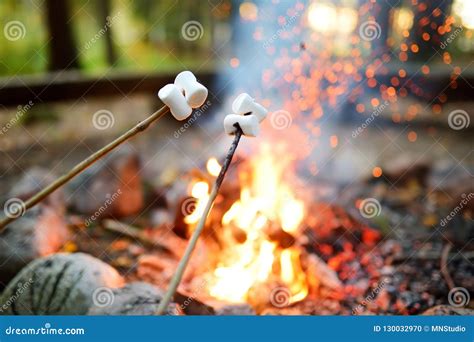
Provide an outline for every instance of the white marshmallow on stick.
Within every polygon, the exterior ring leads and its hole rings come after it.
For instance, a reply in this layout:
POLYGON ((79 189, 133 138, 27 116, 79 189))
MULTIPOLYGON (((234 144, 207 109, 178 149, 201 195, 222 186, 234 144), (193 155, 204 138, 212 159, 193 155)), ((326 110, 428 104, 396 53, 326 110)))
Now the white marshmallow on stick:
POLYGON ((170 109, 171 113, 176 119, 180 121, 184 120, 190 116, 192 112, 192 109, 187 102, 184 96, 179 87, 174 84, 169 84, 160 89, 158 95, 162 102, 170 109))
POLYGON ((224 129, 227 134, 232 135, 236 134, 238 129, 235 124, 239 125, 244 135, 248 137, 256 137, 259 132, 259 122, 256 116, 252 115, 244 115, 230 114, 225 117, 224 122, 224 129))
POLYGON ((246 93, 242 93, 235 99, 232 105, 232 109, 235 114, 239 114, 243 115, 249 113, 253 114, 257 117, 259 122, 262 122, 266 118, 268 111, 263 106, 256 102, 251 96, 246 93))
POLYGON ((259 123, 263 121, 266 117, 268 112, 264 107, 256 102, 251 96, 246 93, 241 93, 233 102, 232 109, 235 114, 230 114, 225 117, 224 122, 224 128, 226 133, 230 135, 236 134, 238 130, 235 125, 238 124, 242 131, 243 135, 251 137, 257 136, 259 132, 259 123))
POLYGON ((208 91, 206 87, 199 83, 193 73, 189 71, 183 71, 176 76, 174 84, 180 88, 184 95, 188 104, 193 108, 197 108, 203 105, 208 95, 208 91))

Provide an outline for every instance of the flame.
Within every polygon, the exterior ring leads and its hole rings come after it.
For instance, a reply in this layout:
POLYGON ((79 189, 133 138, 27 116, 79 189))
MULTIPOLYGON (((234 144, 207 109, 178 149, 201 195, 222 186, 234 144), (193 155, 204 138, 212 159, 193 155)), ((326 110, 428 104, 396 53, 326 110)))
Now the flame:
POLYGON ((207 201, 209 197, 209 185, 203 181, 199 181, 193 185, 191 192, 192 197, 196 198, 196 203, 195 208, 192 213, 184 217, 184 222, 187 224, 193 224, 198 222, 204 211, 207 201))
POLYGON ((286 249, 282 251, 280 259, 281 275, 283 282, 289 286, 289 289, 292 294, 292 298, 290 299, 290 303, 299 301, 303 299, 307 296, 308 292, 308 288, 305 274, 301 268, 301 264, 299 260, 300 256, 299 251, 294 249, 286 249))
MULTIPOLYGON (((290 304, 304 299, 308 293, 306 275, 301 265, 299 248, 295 246, 285 249, 279 248, 278 243, 269 239, 267 229, 276 225, 287 233, 296 234, 305 216, 304 202, 297 199, 290 186, 284 181, 290 161, 272 152, 269 146, 262 145, 261 152, 249 161, 250 171, 239 172, 242 186, 240 196, 223 215, 221 221, 223 227, 219 231, 223 245, 214 271, 207 275, 208 291, 212 297, 222 300, 239 303, 247 301, 249 290, 253 287, 275 279, 286 286, 291 293, 290 304), (244 233, 247 239, 242 243, 236 242, 232 233, 237 229, 244 233)), ((185 222, 192 224, 199 215, 200 204, 207 201, 209 188, 199 183, 194 184, 192 194, 198 201, 195 212, 185 218, 185 222)), ((221 169, 216 159, 212 158, 207 163, 208 172, 213 176, 221 169)))
POLYGON ((218 163, 217 159, 213 157, 209 159, 206 165, 207 170, 209 174, 215 177, 217 177, 221 169, 221 165, 218 163))

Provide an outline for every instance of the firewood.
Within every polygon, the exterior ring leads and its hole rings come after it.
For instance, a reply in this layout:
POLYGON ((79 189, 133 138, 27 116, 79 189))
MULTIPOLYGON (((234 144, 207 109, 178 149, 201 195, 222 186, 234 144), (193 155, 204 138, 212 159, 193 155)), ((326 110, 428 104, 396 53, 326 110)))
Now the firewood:
POLYGON ((108 219, 102 221, 102 225, 104 229, 122 235, 138 240, 146 246, 150 248, 158 248, 163 250, 170 254, 174 254, 172 249, 169 247, 164 245, 160 242, 152 239, 145 234, 142 230, 118 221, 108 219))

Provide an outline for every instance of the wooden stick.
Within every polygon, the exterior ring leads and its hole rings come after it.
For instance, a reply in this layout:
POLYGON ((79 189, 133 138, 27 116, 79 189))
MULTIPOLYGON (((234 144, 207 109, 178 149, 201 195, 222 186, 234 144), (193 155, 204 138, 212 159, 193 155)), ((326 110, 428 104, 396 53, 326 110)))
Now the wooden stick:
POLYGON ((177 269, 170 282, 169 288, 160 302, 156 312, 157 315, 163 315, 171 301, 181 281, 188 263, 196 245, 199 237, 205 225, 208 216, 223 180, 233 158, 233 157, 242 135, 242 130, 236 123, 237 130, 235 137, 227 154, 223 165, 212 189, 203 213, 189 241, 183 256, 178 265, 177 269))
POLYGON ((450 252, 452 248, 452 244, 448 242, 444 247, 441 255, 440 266, 440 270, 445 280, 447 285, 450 290, 454 288, 455 284, 449 272, 448 265, 448 257, 450 252))
POLYGON ((156 241, 147 236, 145 232, 135 227, 116 220, 106 219, 101 222, 103 228, 108 231, 128 237, 139 241, 144 245, 149 248, 158 248, 172 255, 175 255, 173 251, 169 248, 158 241, 156 241))
MULTIPOLYGON (((150 124, 157 120, 169 112, 168 106, 164 106, 158 110, 129 130, 78 164, 68 172, 57 179, 48 186, 27 200, 22 207, 22 214, 35 205, 77 175, 83 171, 95 162, 113 150, 127 140, 132 137, 148 128, 150 124)), ((0 233, 5 227, 5 226, 14 221, 22 215, 14 216, 5 216, 0 222, 0 233)))

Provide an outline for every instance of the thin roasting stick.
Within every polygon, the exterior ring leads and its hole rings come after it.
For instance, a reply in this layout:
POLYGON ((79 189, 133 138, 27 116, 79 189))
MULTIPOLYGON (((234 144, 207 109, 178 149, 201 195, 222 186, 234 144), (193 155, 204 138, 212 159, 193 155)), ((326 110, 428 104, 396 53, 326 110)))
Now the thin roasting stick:
POLYGON ((443 248, 440 262, 440 269, 443 276, 447 284, 449 289, 451 290, 455 288, 455 284, 449 272, 448 265, 448 260, 449 254, 452 248, 452 244, 451 243, 447 243, 443 248))
MULTIPOLYGON (((22 214, 41 201, 46 197, 101 158, 132 137, 148 128, 150 124, 159 119, 169 112, 169 107, 164 106, 158 110, 129 130, 78 164, 68 172, 57 179, 48 186, 28 199, 21 208, 22 214)), ((5 227, 5 226, 19 218, 21 215, 5 216, 0 222, 0 233, 5 227)))
POLYGON ((201 233, 205 225, 206 221, 227 171, 230 165, 239 142, 243 133, 239 125, 235 124, 237 131, 231 146, 227 153, 224 163, 214 184, 203 213, 189 241, 183 256, 179 263, 176 271, 172 278, 168 289, 160 303, 156 312, 157 315, 163 315, 175 294, 176 291, 181 281, 186 268, 201 233))

